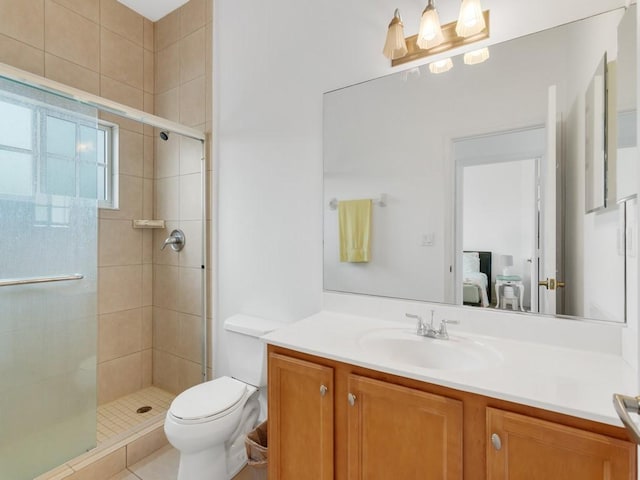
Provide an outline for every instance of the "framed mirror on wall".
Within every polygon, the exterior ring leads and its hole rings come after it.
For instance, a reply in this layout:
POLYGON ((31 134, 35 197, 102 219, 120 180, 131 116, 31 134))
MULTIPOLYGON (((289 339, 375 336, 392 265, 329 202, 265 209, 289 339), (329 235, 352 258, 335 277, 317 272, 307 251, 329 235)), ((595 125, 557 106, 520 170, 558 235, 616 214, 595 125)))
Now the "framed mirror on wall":
POLYGON ((328 290, 495 309, 624 322, 630 298, 637 298, 629 280, 635 278, 635 198, 637 191, 635 6, 619 9, 490 47, 490 58, 482 64, 465 65, 460 57, 453 57, 454 69, 434 76, 425 65, 324 94, 324 289, 328 290), (369 254, 367 262, 341 262, 339 252, 344 239, 339 226, 340 208, 332 209, 328 203, 380 198, 384 194, 384 207, 372 201, 365 215, 369 254), (595 151, 588 121, 602 130, 595 151), (589 174, 587 149, 591 148, 598 175, 589 174))

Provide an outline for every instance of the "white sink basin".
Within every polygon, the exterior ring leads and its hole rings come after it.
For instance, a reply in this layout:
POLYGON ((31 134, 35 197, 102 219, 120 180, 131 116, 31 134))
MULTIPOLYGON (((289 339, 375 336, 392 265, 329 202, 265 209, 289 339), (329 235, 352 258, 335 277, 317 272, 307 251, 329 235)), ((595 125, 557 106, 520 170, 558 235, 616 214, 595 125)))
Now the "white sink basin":
POLYGON ((492 347, 481 342, 468 338, 451 335, 449 340, 442 340, 418 336, 413 330, 405 329, 379 329, 365 334, 358 340, 361 348, 376 355, 380 359, 429 369, 450 370, 477 370, 489 368, 498 365, 502 360, 501 354, 492 347))

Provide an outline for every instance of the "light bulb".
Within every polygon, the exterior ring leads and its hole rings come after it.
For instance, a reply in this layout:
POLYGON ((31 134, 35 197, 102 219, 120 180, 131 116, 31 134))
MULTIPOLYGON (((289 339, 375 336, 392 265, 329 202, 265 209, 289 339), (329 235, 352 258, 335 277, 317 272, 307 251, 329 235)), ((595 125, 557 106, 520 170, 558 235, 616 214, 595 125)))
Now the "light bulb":
POLYGON ((433 4, 433 0, 430 0, 422 15, 417 40, 417 44, 420 49, 429 49, 441 44, 444 40, 438 14, 433 4))
POLYGON ((443 73, 449 71, 453 67, 453 63, 451 58, 445 58, 447 59, 440 60, 429 64, 429 68, 430 72, 434 74, 438 74, 443 73))
POLYGON ((385 44, 383 50, 384 56, 391 60, 403 57, 408 51, 405 40, 402 20, 398 9, 395 9, 394 16, 389 25, 385 44))
POLYGON ((477 34, 486 28, 484 17, 480 3, 480 0, 462 0, 459 16, 455 29, 458 36, 463 37, 468 37, 477 34))
POLYGON ((464 63, 468 65, 473 65, 481 63, 485 61, 490 58, 489 50, 486 46, 484 48, 465 53, 464 56, 464 63))

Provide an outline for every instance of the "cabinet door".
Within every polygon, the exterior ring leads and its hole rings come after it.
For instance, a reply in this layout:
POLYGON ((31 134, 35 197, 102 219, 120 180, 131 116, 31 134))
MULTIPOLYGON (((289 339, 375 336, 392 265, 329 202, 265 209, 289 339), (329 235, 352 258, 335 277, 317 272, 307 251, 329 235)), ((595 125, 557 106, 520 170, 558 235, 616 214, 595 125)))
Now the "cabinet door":
POLYGON ((268 473, 271 480, 333 480, 333 369, 312 363, 272 353, 269 356, 268 398, 268 440, 269 454, 268 473))
POLYGON ((462 479, 462 402, 448 398, 356 375, 350 375, 348 381, 349 398, 336 400, 348 402, 348 480, 431 479, 453 480, 462 479))
POLYGON ((487 480, 494 480, 629 480, 636 479, 635 470, 635 448, 631 443, 578 429, 564 426, 526 416, 487 407, 487 480))

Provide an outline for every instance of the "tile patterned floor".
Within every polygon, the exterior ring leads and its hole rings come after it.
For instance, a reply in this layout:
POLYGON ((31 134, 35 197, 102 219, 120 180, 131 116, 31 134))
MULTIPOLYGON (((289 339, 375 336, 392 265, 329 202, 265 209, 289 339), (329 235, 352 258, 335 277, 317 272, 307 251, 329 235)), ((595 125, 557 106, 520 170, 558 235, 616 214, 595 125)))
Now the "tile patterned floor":
MULTIPOLYGON (((179 460, 179 452, 169 445, 159 450, 110 479, 111 480, 176 480, 179 460)), ((257 472, 246 466, 233 480, 256 480, 264 478, 260 476, 261 472, 257 472)))
POLYGON ((99 446, 104 443, 157 416, 166 412, 175 395, 155 387, 149 387, 104 405, 98 406, 98 414, 97 441, 99 446), (140 406, 152 406, 150 412, 139 414, 135 412, 140 406))

